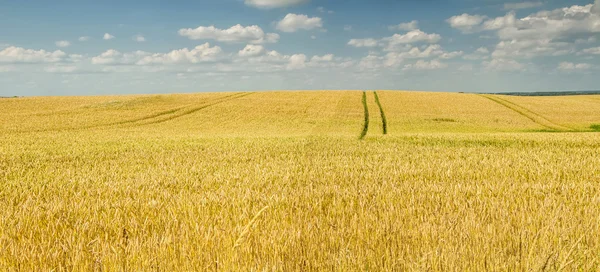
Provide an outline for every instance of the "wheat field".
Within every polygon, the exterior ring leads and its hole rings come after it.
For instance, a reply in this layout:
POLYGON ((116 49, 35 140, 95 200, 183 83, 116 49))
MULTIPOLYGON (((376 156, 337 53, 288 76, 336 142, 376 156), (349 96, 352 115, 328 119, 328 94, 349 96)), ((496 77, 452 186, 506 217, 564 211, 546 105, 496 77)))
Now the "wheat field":
POLYGON ((600 265, 600 96, 522 97, 477 94, 347 90, 341 91, 255 92, 79 97, 33 97, 0 99, 0 271, 515 271, 596 271, 600 265))

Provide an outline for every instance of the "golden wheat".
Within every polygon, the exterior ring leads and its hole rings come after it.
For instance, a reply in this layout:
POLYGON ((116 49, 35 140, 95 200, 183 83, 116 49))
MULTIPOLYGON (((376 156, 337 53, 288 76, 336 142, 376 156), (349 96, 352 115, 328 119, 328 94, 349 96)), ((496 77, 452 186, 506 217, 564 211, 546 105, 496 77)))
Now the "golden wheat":
MULTIPOLYGON (((104 97, 26 98, 0 100, 5 110, 0 112, 0 271, 246 271, 250 270, 301 271, 404 271, 560 270, 593 271, 600 267, 600 133, 587 132, 597 121, 590 117, 561 119, 517 98, 500 97, 561 126, 574 127, 572 132, 547 133, 544 126, 494 101, 478 95, 377 91, 387 118, 389 135, 382 135, 383 124, 372 91, 367 91, 370 125, 366 139, 358 141, 363 125, 362 91, 335 92, 277 92, 144 96, 104 97), (123 106, 100 110, 109 101, 125 101, 123 106), (49 122, 64 117, 64 122, 49 122)), ((576 108, 576 102, 564 102, 576 108)))

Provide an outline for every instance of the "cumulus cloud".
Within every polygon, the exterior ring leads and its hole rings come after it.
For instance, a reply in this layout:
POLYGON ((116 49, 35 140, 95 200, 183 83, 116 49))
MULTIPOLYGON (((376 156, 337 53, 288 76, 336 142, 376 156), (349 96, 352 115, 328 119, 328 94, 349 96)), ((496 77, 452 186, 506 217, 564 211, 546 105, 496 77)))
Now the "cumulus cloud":
POLYGON ((37 50, 21 48, 21 47, 10 46, 0 51, 0 63, 50 63, 66 61, 68 60, 68 56, 64 51, 58 50, 52 52, 43 50, 37 50))
POLYGON ((533 1, 529 1, 527 2, 509 3, 505 3, 504 5, 504 9, 507 10, 516 10, 533 8, 542 6, 544 4, 540 1, 532 2, 533 1))
POLYGON ((464 56, 463 58, 467 60, 479 60, 488 59, 490 54, 489 50, 485 47, 481 47, 477 49, 472 53, 464 56))
POLYGON ((320 5, 317 9, 318 12, 323 13, 333 14, 334 12, 335 11, 325 9, 325 8, 321 6, 320 5))
MULTIPOLYGON (((575 53, 577 44, 595 42, 594 35, 600 34, 600 16, 594 13, 596 3, 583 6, 576 5, 552 10, 543 10, 521 18, 517 17, 514 10, 503 16, 485 20, 485 16, 464 14, 450 18, 448 22, 454 27, 460 29, 464 32, 487 31, 495 31, 499 41, 492 55, 495 58, 501 59, 514 58, 532 58, 542 56, 558 56, 575 53)), ((525 5, 516 5, 519 7, 523 7, 525 5)))
POLYGON ((423 49, 417 47, 413 47, 405 51, 399 52, 390 52, 385 55, 384 62, 384 66, 389 67, 397 66, 402 63, 407 59, 421 59, 432 58, 436 57, 442 59, 450 59, 455 58, 462 55, 464 53, 461 51, 447 52, 438 44, 434 44, 428 46, 423 49))
POLYGON ((431 34, 426 33, 418 29, 407 32, 408 33, 403 34, 394 34, 393 36, 380 39, 367 38, 365 39, 352 39, 346 44, 356 47, 374 47, 379 46, 384 47, 384 51, 402 51, 406 49, 410 49, 413 47, 409 44, 420 43, 436 43, 441 40, 441 36, 435 33, 431 34))
POLYGON ((121 64, 133 64, 137 61, 143 56, 150 54, 142 51, 137 51, 133 53, 128 53, 124 54, 118 51, 113 49, 109 49, 98 56, 92 58, 91 60, 92 64, 112 65, 121 64))
POLYGON ((412 64, 408 64, 404 66, 403 70, 430 70, 443 69, 448 67, 448 65, 437 60, 426 61, 424 60, 418 60, 416 63, 412 64))
POLYGON ((176 50, 166 53, 152 53, 141 51, 137 51, 129 53, 122 53, 113 49, 108 50, 100 55, 92 58, 92 64, 107 65, 140 65, 163 64, 193 64, 216 61, 222 52, 222 49, 218 46, 211 47, 209 42, 191 49, 185 48, 176 50))
POLYGON ((316 63, 324 62, 328 62, 333 61, 334 57, 334 55, 332 54, 326 54, 328 55, 318 56, 314 56, 311 58, 311 62, 316 63))
POLYGON ((191 50, 185 48, 177 50, 174 50, 168 53, 156 53, 148 56, 144 56, 141 60, 136 63, 137 65, 160 64, 176 64, 181 63, 194 64, 204 62, 209 62, 216 61, 219 56, 222 52, 222 49, 218 46, 211 47, 209 43, 205 43, 205 44, 197 46, 191 50))
POLYGON ((261 45, 256 45, 248 44, 250 45, 246 45, 246 47, 238 52, 238 55, 241 57, 253 57, 261 55, 265 52, 265 48, 261 45))
POLYGON ((388 43, 385 49, 387 51, 392 51, 397 50, 398 46, 422 42, 429 43, 436 43, 441 40, 441 36, 438 34, 429 34, 417 29, 406 33, 407 34, 394 34, 393 36, 382 39, 382 42, 388 43))
POLYGON ((106 40, 110 40, 115 39, 115 36, 112 35, 108 33, 106 33, 103 35, 103 39, 106 40))
POLYGON ((459 29, 464 33, 468 33, 473 31, 476 27, 482 23, 487 16, 476 15, 472 15, 465 13, 461 15, 454 16, 446 20, 447 24, 448 22, 452 28, 459 29))
POLYGON ((92 38, 88 36, 82 36, 78 38, 78 41, 83 42, 84 42, 88 41, 92 38))
POLYGON ((600 33, 600 17, 592 14, 591 11, 593 4, 583 6, 576 6, 548 11, 541 11, 503 25, 498 32, 498 37, 503 40, 514 39, 552 39, 552 40, 564 38, 578 34, 589 34, 600 33))
POLYGON ((388 29, 394 31, 401 30, 405 31, 409 31, 418 29, 418 21, 414 20, 413 21, 404 23, 401 23, 397 25, 389 26, 388 29))
POLYGON ((295 32, 299 30, 309 30, 318 28, 322 28, 323 24, 321 18, 317 17, 308 17, 308 15, 288 13, 282 20, 277 23, 276 28, 281 31, 286 32, 295 32))
MULTIPOLYGON (((362 70, 366 70, 371 71, 383 67, 382 61, 385 59, 374 52, 370 52, 367 56, 362 58, 358 64, 359 69, 362 70)), ((402 58, 397 61, 402 62, 402 58)), ((392 65, 387 65, 390 66, 392 65)))
POLYGON ((488 30, 496 30, 515 25, 516 21, 516 13, 512 11, 503 16, 499 17, 485 21, 483 25, 483 29, 488 30))
POLYGON ((597 15, 600 15, 600 0, 595 0, 594 4, 591 10, 591 12, 597 15))
POLYGON ((220 29, 213 26, 200 26, 194 29, 190 28, 178 30, 179 35, 186 37, 192 40, 214 40, 222 42, 237 43, 245 42, 254 44, 277 43, 280 37, 277 33, 265 33, 258 25, 246 26, 238 25, 233 26, 228 29, 220 29))
POLYGON ((484 67, 488 70, 497 71, 524 71, 525 69, 525 65, 515 60, 509 59, 492 59, 491 61, 487 61, 483 62, 484 67))
POLYGON ((438 34, 429 34, 417 29, 402 35, 400 34, 394 34, 392 37, 383 39, 391 42, 389 43, 400 44, 404 44, 420 42, 434 43, 438 42, 442 37, 438 34))
POLYGON ((68 41, 64 40, 60 41, 56 41, 55 44, 57 47, 66 48, 64 47, 68 47, 72 44, 68 41))
POLYGON ((144 36, 140 34, 133 36, 132 39, 137 42, 145 42, 146 40, 144 36))
POLYGON ((302 69, 306 67, 306 59, 307 59, 306 55, 302 54, 295 54, 290 57, 287 67, 288 70, 293 70, 302 69))
POLYGON ((452 52, 448 52, 444 53, 439 56, 440 59, 452 59, 463 55, 465 53, 462 51, 454 51, 452 52))
POLYGON ((596 47, 592 48, 588 48, 581 51, 581 53, 585 54, 589 54, 600 55, 600 47, 596 47))
POLYGON ((593 67, 591 66, 593 65, 586 63, 579 63, 565 62, 561 62, 558 66, 557 68, 560 70, 587 70, 593 67))
POLYGON ((309 2, 309 0, 245 0, 244 2, 246 5, 258 8, 264 9, 283 8, 297 5, 309 2))
POLYGON ((379 41, 375 39, 369 38, 365 39, 352 39, 346 44, 356 47, 374 47, 378 45, 379 43, 379 41))

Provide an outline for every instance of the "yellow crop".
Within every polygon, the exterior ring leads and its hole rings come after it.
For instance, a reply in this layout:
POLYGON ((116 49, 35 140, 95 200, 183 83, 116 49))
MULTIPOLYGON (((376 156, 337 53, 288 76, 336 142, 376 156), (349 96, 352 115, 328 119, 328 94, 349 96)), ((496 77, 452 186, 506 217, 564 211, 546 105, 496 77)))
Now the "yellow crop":
POLYGON ((266 92, 90 97, 0 98, 0 271, 460 271, 513 270, 526 271, 593 271, 600 267, 600 136, 600 96, 564 97, 511 97, 490 95, 377 91, 382 106, 380 111, 373 91, 365 91, 369 122, 365 122, 361 91, 318 91, 310 92, 266 92), (365 125, 369 125, 365 139, 358 140, 365 125), (383 111, 388 134, 383 136, 383 111))

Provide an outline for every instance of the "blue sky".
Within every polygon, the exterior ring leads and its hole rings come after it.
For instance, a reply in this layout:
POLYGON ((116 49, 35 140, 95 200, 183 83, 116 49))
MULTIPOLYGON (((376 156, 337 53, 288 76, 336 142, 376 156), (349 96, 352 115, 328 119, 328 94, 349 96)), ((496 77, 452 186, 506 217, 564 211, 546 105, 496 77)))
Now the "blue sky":
POLYGON ((576 1, 541 0, 508 2, 489 0, 271 0, 119 1, 65 0, 0 1, 0 96, 61 95, 82 95, 270 90, 333 89, 382 89, 479 92, 580 90, 600 89, 600 0, 576 1))

